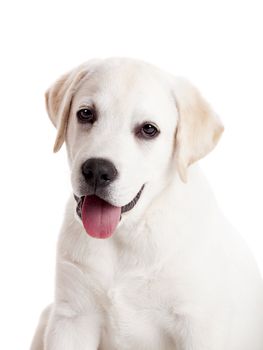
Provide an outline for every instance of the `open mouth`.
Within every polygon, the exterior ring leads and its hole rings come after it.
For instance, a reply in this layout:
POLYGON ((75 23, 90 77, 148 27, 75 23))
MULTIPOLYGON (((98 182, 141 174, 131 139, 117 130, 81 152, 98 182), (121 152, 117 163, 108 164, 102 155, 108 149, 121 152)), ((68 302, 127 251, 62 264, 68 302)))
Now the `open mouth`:
POLYGON ((95 195, 88 195, 79 197, 74 194, 74 197, 77 203, 76 211, 78 215, 82 221, 84 227, 87 233, 93 237, 100 238, 107 238, 111 236, 114 232, 118 223, 121 218, 121 214, 129 211, 135 206, 139 199, 143 190, 144 184, 140 190, 133 199, 127 204, 121 207, 117 207, 107 202, 101 198, 95 195))

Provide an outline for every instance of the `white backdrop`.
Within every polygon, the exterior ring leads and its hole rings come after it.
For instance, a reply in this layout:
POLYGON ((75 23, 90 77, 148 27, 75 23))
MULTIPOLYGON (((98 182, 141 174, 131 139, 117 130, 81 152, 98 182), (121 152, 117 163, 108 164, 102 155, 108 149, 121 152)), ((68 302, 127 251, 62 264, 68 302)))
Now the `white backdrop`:
POLYGON ((263 100, 262 96, 263 68, 262 32, 263 28, 261 1, 233 1, 229 0, 185 1, 120 1, 91 1, 19 0, 2 3, 0 11, 1 59, 0 72, 1 106, 0 150, 1 172, 0 190, 1 196, 0 244, 1 290, 1 330, 0 349, 28 349, 41 309, 52 300, 55 257, 55 246, 66 200, 70 192, 70 187, 64 149, 54 156, 52 150, 55 132, 45 113, 43 92, 61 73, 92 57, 129 56, 144 59, 177 74, 186 76, 196 84, 221 117, 225 125, 225 132, 218 147, 201 164, 216 194, 221 208, 247 241, 263 272, 263 221, 262 217, 263 179, 262 155, 263 151, 263 100))

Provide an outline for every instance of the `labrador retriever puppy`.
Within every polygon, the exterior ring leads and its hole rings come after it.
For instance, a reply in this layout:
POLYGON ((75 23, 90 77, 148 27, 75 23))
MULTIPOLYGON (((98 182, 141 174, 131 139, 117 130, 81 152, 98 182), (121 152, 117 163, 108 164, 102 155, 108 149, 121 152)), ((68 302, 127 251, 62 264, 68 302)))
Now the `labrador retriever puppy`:
POLYGON ((49 117, 57 129, 54 151, 58 151, 65 141, 71 171, 72 189, 58 243, 57 256, 55 301, 43 312, 30 350, 263 350, 263 287, 259 271, 245 244, 221 213, 206 181, 195 163, 215 147, 223 130, 222 124, 210 106, 192 84, 183 78, 176 78, 147 63, 125 58, 111 58, 103 60, 93 60, 76 68, 56 81, 46 93, 46 104, 49 117))

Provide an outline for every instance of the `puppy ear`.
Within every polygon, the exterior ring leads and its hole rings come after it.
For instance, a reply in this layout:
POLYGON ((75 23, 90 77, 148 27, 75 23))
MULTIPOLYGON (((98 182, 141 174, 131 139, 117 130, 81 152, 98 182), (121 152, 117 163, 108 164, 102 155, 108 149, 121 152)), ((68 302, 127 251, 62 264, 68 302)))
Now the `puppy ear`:
POLYGON ((175 152, 177 164, 177 167, 180 177, 183 182, 187 182, 187 169, 189 165, 200 159, 210 152, 216 145, 224 129, 224 128, 216 114, 194 86, 184 78, 177 78, 174 85, 174 90, 176 102, 179 113, 179 118, 176 136, 176 140, 175 144, 176 148, 175 152))
POLYGON ((45 94, 46 106, 47 111, 50 118, 53 124, 57 129, 57 134, 53 150, 56 152, 60 149, 65 139, 66 132, 72 99, 77 88, 80 82, 87 73, 87 69, 85 69, 85 66, 82 66, 64 75, 59 79, 49 88, 45 94))

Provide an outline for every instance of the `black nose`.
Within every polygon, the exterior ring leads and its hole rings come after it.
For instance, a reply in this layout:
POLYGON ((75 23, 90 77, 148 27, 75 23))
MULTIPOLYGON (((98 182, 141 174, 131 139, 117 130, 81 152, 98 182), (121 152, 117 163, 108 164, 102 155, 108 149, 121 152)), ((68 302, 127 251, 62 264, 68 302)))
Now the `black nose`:
POLYGON ((84 177, 87 184, 94 188, 104 187, 108 185, 113 181, 115 180, 118 174, 118 173, 114 165, 109 161, 105 159, 99 158, 92 158, 85 161, 82 165, 82 173, 84 177))

